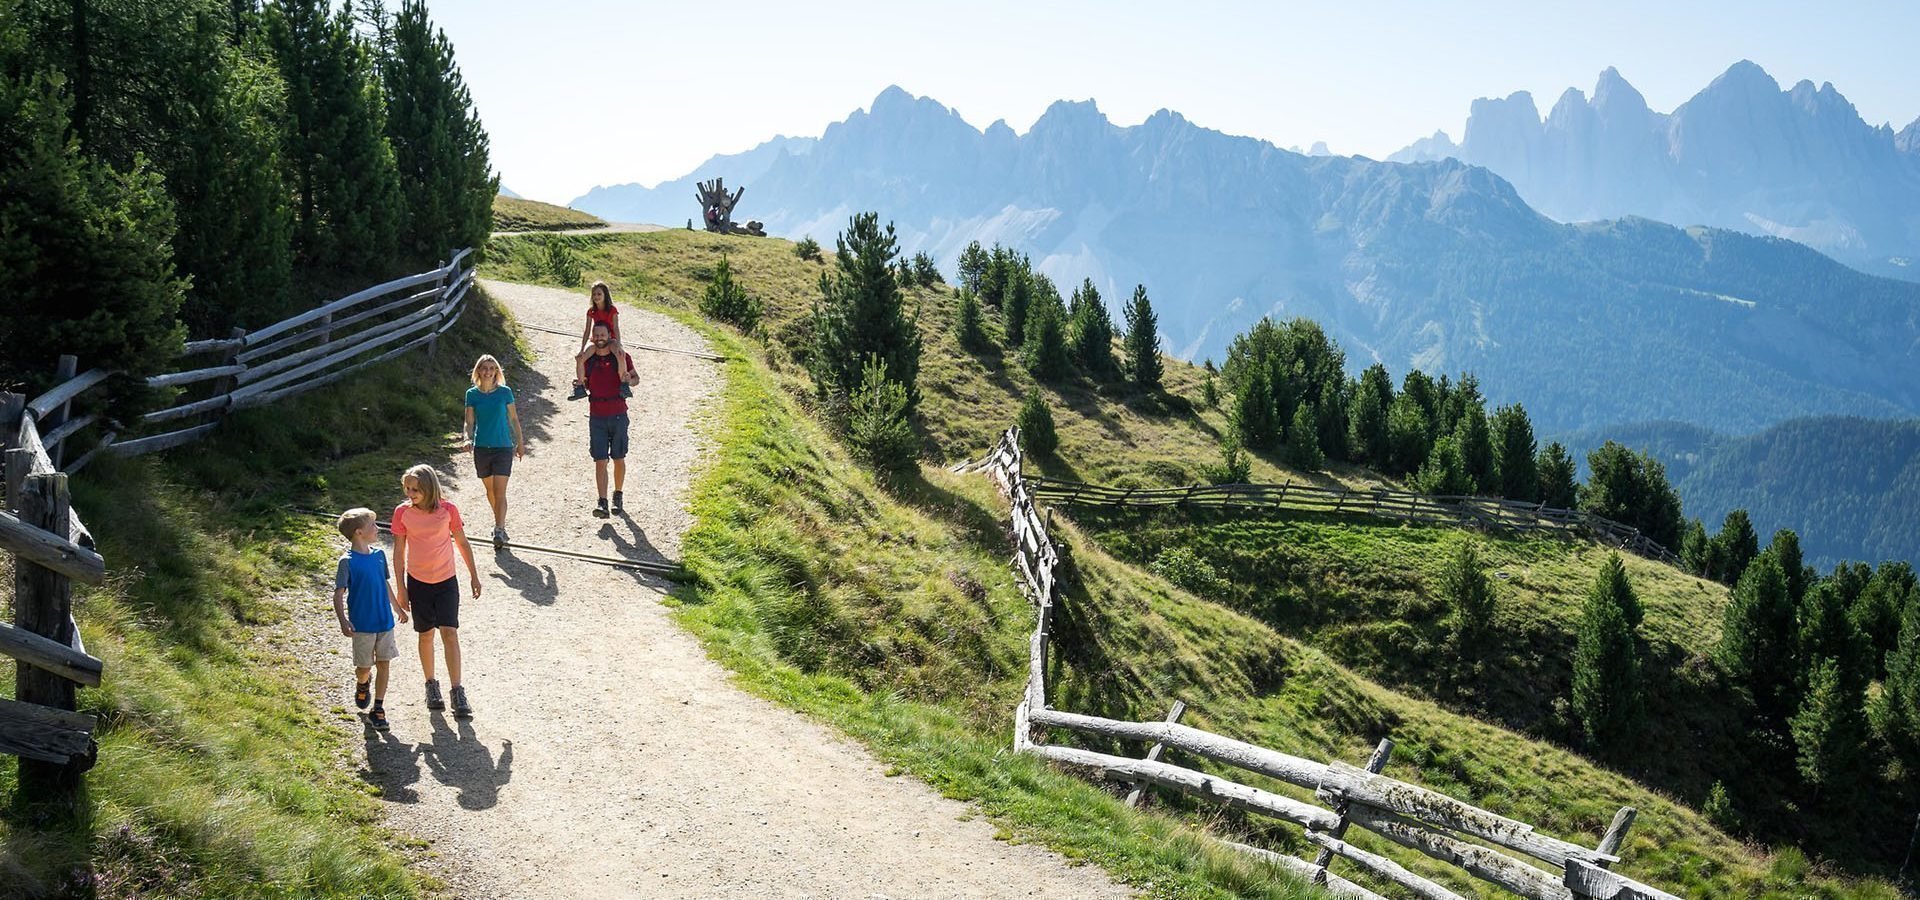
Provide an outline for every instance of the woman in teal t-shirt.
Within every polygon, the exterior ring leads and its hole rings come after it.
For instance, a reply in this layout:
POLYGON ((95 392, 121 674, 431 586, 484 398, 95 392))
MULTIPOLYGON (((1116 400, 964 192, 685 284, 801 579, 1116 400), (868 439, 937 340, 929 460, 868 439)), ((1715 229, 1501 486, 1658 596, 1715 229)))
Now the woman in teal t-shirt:
POLYGON ((472 448, 475 472, 483 482, 495 522, 492 538, 496 550, 503 549, 508 537, 504 526, 507 509, 506 489, 514 460, 524 456, 524 441, 512 390, 505 385, 503 372, 496 358, 489 354, 478 357, 471 373, 472 386, 466 392, 462 449, 472 448))

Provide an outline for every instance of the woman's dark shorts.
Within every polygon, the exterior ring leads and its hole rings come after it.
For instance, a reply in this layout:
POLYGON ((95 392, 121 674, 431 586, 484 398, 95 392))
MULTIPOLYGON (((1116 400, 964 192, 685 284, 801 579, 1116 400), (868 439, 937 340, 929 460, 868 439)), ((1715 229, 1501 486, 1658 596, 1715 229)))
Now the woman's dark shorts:
POLYGON ((483 478, 498 476, 510 476, 514 460, 514 450, 510 448, 475 447, 473 451, 475 472, 478 477, 483 478))
POLYGON ((436 628, 458 628, 458 617, 460 598, 457 576, 435 583, 423 583, 408 575, 407 583, 413 629, 418 633, 427 633, 436 628))

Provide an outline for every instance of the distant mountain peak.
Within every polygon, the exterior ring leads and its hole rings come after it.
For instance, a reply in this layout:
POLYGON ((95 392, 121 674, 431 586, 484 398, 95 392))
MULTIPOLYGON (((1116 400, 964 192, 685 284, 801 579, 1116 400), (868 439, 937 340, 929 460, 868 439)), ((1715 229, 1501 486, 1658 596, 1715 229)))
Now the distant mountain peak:
POLYGON ((1917 118, 1894 136, 1894 142, 1896 149, 1905 153, 1920 155, 1920 118, 1917 118))
POLYGON ((1074 128, 1089 125, 1110 126, 1109 119, 1099 110, 1095 99, 1077 101, 1059 100, 1051 103, 1035 123, 1031 131, 1036 132, 1058 128, 1074 128))
POLYGON ((1593 92, 1593 106, 1604 108, 1625 108, 1637 110, 1648 110, 1644 96, 1621 75, 1616 68, 1609 66, 1600 73, 1593 92))
POLYGON ((1743 59, 1733 64, 1721 75, 1715 79, 1702 91, 1701 95, 1733 93, 1763 93, 1778 94, 1782 91, 1777 81, 1761 67, 1752 61, 1743 59))

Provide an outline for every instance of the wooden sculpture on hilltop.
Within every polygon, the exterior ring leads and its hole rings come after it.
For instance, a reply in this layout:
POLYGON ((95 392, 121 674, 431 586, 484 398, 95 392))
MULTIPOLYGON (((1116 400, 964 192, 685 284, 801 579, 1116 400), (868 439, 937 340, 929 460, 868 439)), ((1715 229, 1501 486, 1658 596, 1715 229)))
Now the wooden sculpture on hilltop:
POLYGON ((743 226, 734 223, 730 215, 744 193, 744 186, 729 194, 722 178, 717 177, 699 183, 696 195, 703 209, 703 219, 706 231, 715 233, 766 236, 762 222, 750 220, 743 226))

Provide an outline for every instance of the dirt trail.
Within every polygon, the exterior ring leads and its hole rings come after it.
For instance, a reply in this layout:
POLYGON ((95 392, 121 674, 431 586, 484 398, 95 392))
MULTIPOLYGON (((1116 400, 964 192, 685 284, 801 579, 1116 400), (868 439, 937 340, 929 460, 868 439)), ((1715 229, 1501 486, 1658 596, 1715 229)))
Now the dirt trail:
MULTIPOLYGON (((365 743, 363 776, 382 790, 391 826, 431 843, 420 864, 463 897, 1126 897, 1096 866, 1077 867, 1042 849, 993 841, 994 826, 910 777, 889 777, 867 751, 819 724, 739 690, 659 603, 669 586, 650 577, 561 557, 485 547, 491 517, 468 457, 455 463, 453 496, 475 540, 484 594, 461 607, 464 678, 477 714, 467 723, 424 709, 418 661, 406 632, 387 702, 393 730, 384 736, 343 720, 365 743)), ((595 519, 584 404, 565 401, 577 338, 528 329, 538 371, 509 371, 532 452, 514 468, 508 529, 514 541, 640 559, 678 557, 688 483, 704 451, 691 422, 716 398, 722 383, 716 364, 680 354, 635 352, 645 382, 634 405, 625 518, 595 519)), ((577 334, 586 300, 576 292, 486 281, 483 286, 523 323, 577 334)), ((319 676, 339 684, 320 701, 330 708, 347 703, 350 662, 345 640, 327 640, 332 612, 316 608, 309 626, 319 676)), ((628 307, 621 314, 630 341, 705 349, 698 335, 665 317, 628 307)))

